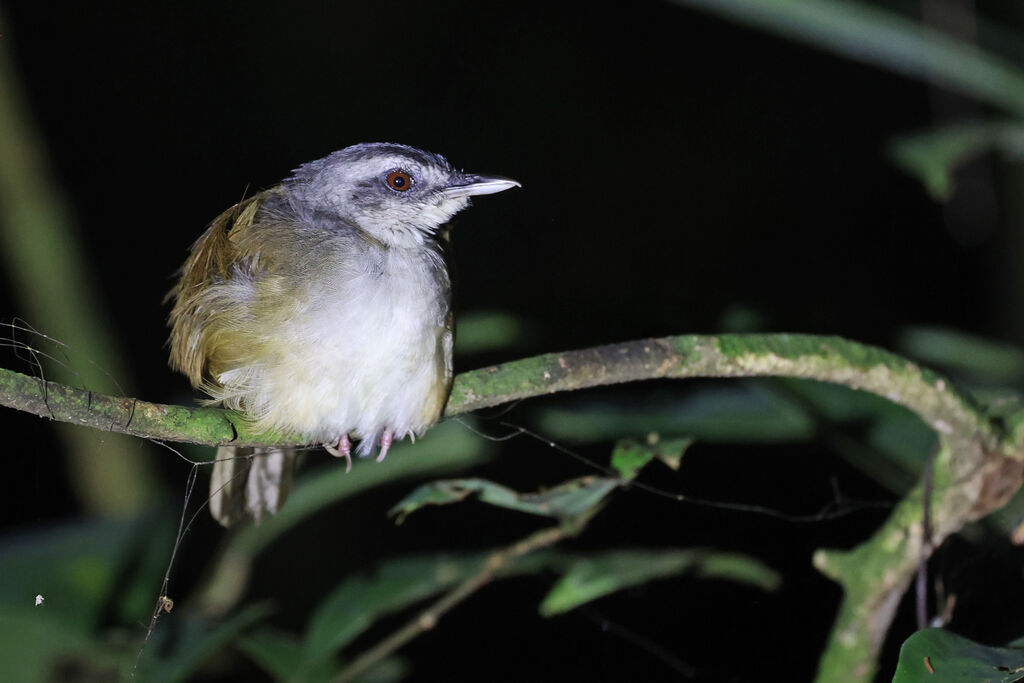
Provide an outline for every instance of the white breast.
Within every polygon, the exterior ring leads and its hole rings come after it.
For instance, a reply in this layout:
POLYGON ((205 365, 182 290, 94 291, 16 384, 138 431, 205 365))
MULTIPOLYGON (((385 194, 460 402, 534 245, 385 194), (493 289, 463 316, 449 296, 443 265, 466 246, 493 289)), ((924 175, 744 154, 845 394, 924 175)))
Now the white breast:
POLYGON ((314 441, 332 441, 349 432, 362 439, 360 454, 369 454, 385 428, 390 428, 396 439, 422 432, 437 419, 450 373, 451 336, 444 325, 448 312, 447 276, 437 281, 434 268, 443 266, 439 255, 422 249, 411 251, 392 249, 376 253, 378 258, 357 273, 341 268, 312 291, 298 294, 303 303, 300 313, 282 326, 275 337, 283 341, 267 364, 247 379, 258 393, 246 403, 260 407, 256 416, 262 426, 297 431, 314 441))

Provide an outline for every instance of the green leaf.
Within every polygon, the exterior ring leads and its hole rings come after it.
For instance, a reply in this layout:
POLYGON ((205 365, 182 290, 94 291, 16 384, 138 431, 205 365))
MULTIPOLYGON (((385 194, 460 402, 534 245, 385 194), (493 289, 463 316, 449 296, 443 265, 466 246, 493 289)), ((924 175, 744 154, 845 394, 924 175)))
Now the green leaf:
POLYGON ((675 4, 696 8, 851 59, 931 82, 1019 114, 1024 114, 1024 75, 1013 65, 971 43, 959 40, 892 11, 853 0, 674 0, 675 4))
POLYGON ((651 434, 646 445, 627 439, 617 442, 612 454, 611 465, 620 475, 623 479, 629 481, 635 478, 639 471, 651 461, 656 458, 660 459, 673 469, 678 469, 681 463, 682 456, 693 442, 693 438, 679 438, 663 440, 659 438, 657 434, 651 434))
POLYGON ((549 490, 533 493, 520 493, 502 485, 486 480, 473 478, 436 481, 420 486, 394 506, 388 514, 397 515, 399 523, 408 515, 424 506, 449 504, 461 501, 471 495, 476 495, 480 501, 493 505, 531 514, 564 520, 574 518, 589 511, 611 491, 621 484, 620 480, 594 477, 583 477, 562 484, 549 490))
POLYGON ((748 584, 767 590, 774 590, 780 582, 778 574, 754 558, 743 555, 705 550, 650 550, 637 549, 613 551, 577 558, 540 604, 540 613, 545 616, 559 614, 616 591, 686 572, 701 578, 720 578, 748 584))
POLYGON ((942 629, 927 629, 913 634, 902 645, 893 683, 960 683, 966 681, 988 681, 992 683, 1011 683, 1024 680, 1024 650, 1014 648, 992 647, 982 645, 942 629))

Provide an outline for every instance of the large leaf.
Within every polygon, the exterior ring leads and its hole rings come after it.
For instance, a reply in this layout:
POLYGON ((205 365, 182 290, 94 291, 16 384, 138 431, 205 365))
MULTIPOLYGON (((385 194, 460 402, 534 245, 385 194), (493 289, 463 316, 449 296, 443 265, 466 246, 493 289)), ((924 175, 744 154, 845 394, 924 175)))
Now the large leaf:
POLYGON ((1013 65, 968 42, 961 41, 893 11, 851 0, 673 0, 676 4, 697 8, 852 59, 874 65, 909 76, 929 81, 1019 114, 1024 114, 1024 74, 1013 65))
POLYGON ((748 584, 767 590, 774 590, 780 582, 778 574, 756 559, 744 555, 699 549, 677 550, 627 549, 577 557, 570 563, 566 572, 551 590, 540 605, 541 615, 550 616, 568 611, 582 604, 623 589, 684 573, 701 578, 719 578, 748 584))
POLYGON ((1012 683, 1024 680, 1024 649, 985 646, 942 629, 927 629, 913 634, 902 644, 898 664, 893 683, 958 683, 969 682, 1012 683))

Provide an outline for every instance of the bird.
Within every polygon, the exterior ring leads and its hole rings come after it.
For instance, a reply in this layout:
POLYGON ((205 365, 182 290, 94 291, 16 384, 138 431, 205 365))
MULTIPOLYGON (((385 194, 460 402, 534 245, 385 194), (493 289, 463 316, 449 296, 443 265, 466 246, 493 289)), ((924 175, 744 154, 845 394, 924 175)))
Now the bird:
MULTIPOLYGON (((451 387, 454 326, 446 246, 449 219, 469 205, 471 198, 522 186, 514 179, 459 171, 442 156, 397 143, 360 143, 299 166, 279 184, 247 198, 218 215, 194 244, 167 299, 174 301, 170 315, 169 364, 208 397, 203 403, 238 411, 260 432, 297 434, 307 444, 319 444, 351 466, 351 454, 370 456, 376 448, 380 462, 395 441, 420 436, 440 419, 451 387)), ((220 446, 211 477, 210 511, 223 526, 276 513, 288 497, 296 449, 220 446)))

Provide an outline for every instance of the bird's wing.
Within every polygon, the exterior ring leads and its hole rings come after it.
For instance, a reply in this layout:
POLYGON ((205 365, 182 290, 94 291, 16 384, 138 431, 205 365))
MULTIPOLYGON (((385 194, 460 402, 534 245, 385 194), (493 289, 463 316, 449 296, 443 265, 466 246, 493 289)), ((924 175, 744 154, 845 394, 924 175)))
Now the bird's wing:
POLYGON ((236 243, 239 235, 252 226, 262 204, 275 190, 266 190, 242 201, 220 214, 194 244, 190 255, 183 266, 177 283, 166 297, 175 301, 169 320, 172 330, 170 338, 170 363, 172 368, 186 374, 194 386, 203 386, 207 360, 202 341, 214 313, 209 306, 204 308, 204 292, 208 292, 214 283, 223 282, 239 271, 250 270, 256 265, 248 262, 251 257, 238 248, 236 243))

